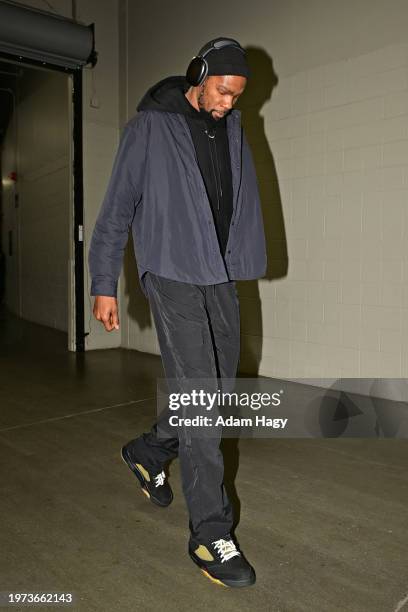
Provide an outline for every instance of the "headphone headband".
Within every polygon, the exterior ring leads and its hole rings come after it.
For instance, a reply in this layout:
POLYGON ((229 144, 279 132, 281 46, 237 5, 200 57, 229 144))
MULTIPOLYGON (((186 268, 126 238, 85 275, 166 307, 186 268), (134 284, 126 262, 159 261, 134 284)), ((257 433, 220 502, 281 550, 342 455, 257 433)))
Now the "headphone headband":
POLYGON ((223 39, 208 43, 200 51, 198 55, 199 57, 203 58, 209 53, 214 50, 218 50, 229 46, 238 48, 242 53, 245 53, 244 49, 241 46, 239 42, 233 39, 223 39), (208 49, 205 48, 209 45, 208 49))

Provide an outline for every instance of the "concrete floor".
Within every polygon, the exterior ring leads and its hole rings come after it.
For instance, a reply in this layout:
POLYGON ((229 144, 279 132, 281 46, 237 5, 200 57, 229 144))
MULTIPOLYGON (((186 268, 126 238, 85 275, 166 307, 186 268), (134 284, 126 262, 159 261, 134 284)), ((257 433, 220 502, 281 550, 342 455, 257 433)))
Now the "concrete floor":
POLYGON ((0 591, 72 591, 76 597, 75 610, 92 611, 177 610, 303 612, 391 612, 408 609, 408 442, 401 440, 324 439, 320 440, 226 440, 224 446, 227 485, 241 514, 236 533, 242 549, 257 571, 257 584, 249 589, 235 590, 214 585, 201 574, 186 554, 188 522, 176 460, 169 468, 175 500, 167 510, 152 505, 142 494, 136 480, 118 455, 122 444, 151 426, 155 412, 155 378, 163 376, 159 357, 118 349, 77 354, 67 353, 65 334, 8 317, 0 320, 0 360, 1 546, 0 591))

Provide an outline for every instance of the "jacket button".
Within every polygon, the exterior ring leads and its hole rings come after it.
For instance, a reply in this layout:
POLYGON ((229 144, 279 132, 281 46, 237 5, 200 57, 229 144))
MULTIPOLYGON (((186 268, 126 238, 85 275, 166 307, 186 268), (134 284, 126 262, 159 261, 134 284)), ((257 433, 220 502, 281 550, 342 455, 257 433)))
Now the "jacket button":
POLYGON ((228 250, 227 253, 230 253, 231 251, 232 250, 228 250))

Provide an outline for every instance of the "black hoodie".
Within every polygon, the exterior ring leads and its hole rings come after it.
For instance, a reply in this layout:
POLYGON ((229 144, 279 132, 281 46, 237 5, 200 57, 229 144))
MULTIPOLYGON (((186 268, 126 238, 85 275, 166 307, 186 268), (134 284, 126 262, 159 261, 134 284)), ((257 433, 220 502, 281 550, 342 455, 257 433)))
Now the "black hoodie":
POLYGON ((229 233, 230 222, 233 210, 233 199, 231 165, 225 117, 215 120, 210 113, 203 110, 197 111, 186 98, 185 94, 190 87, 184 76, 172 76, 162 80, 148 90, 137 107, 137 110, 154 110, 184 114, 188 124, 196 151, 199 166, 207 192, 213 214, 217 234, 222 255, 224 256, 229 233))

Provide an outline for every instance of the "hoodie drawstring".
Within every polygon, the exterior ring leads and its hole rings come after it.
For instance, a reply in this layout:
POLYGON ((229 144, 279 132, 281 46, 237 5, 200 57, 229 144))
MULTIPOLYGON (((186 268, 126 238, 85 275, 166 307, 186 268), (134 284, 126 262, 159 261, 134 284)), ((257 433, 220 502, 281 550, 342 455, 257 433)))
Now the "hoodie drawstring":
POLYGON ((211 162, 214 174, 216 187, 217 197, 217 209, 220 210, 220 197, 222 198, 223 194, 222 189, 221 177, 219 163, 217 151, 217 147, 215 139, 216 135, 215 130, 211 133, 207 128, 204 133, 208 136, 208 140, 211 162), (216 162, 216 169, 215 167, 212 149, 211 145, 210 140, 214 141, 215 152, 216 162))

